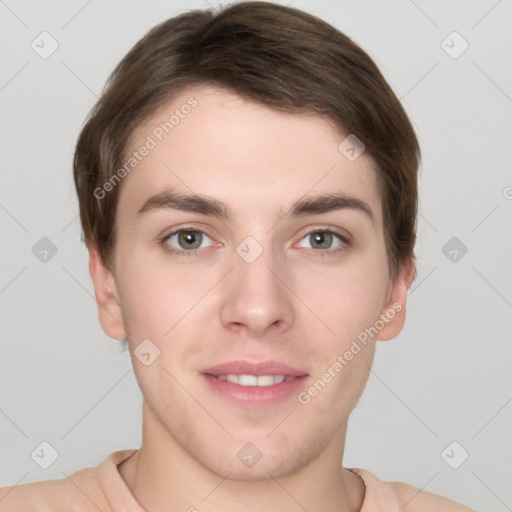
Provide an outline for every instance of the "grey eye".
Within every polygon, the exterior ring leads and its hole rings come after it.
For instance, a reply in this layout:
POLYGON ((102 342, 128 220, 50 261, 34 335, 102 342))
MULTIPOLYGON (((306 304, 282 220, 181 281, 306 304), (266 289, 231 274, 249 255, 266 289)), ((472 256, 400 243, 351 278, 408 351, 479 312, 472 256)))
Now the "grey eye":
MULTIPOLYGON (((317 231, 309 233, 301 240, 307 240, 308 238, 312 239, 308 248, 325 250, 326 249, 331 249, 342 244, 342 240, 338 235, 333 232, 326 230, 321 231, 317 231), (336 245, 332 245, 336 237, 340 242, 336 245)), ((303 247, 305 246, 300 244, 298 245, 303 247)))
POLYGON ((175 248, 179 250, 193 250, 198 249, 204 247, 203 242, 208 239, 210 239, 206 234, 200 231, 194 230, 187 230, 181 229, 172 234, 167 238, 167 242, 175 248), (177 246, 173 245, 177 243, 177 246))

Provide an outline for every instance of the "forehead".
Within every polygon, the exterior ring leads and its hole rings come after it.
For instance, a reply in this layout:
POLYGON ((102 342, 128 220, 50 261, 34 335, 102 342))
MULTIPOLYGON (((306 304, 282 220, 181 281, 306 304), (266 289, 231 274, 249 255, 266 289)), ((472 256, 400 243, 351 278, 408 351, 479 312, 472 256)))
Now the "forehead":
POLYGON ((169 101, 135 129, 131 137, 125 161, 135 152, 139 153, 136 164, 123 181, 119 204, 119 215, 133 215, 149 196, 167 190, 188 194, 200 193, 215 197, 232 206, 231 211, 249 214, 249 210, 264 206, 267 213, 282 211, 284 206, 301 197, 322 193, 341 192, 363 199, 370 204, 378 221, 380 217, 380 202, 373 160, 364 153, 352 162, 340 151, 339 146, 349 135, 331 122, 315 114, 297 114, 282 112, 243 98, 228 90, 211 87, 197 87, 184 90, 169 101))

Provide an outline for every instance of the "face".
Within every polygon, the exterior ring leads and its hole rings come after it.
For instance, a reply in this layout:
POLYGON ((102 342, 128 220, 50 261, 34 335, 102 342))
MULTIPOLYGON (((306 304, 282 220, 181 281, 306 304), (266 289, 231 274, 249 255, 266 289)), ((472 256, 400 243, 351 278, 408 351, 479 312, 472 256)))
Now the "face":
POLYGON ((103 328, 110 337, 128 340, 136 376, 145 399, 144 418, 161 445, 185 452, 205 468, 219 475, 248 480, 289 474, 337 449, 342 451, 347 420, 367 381, 374 353, 375 340, 392 338, 402 328, 406 293, 412 268, 404 266, 395 280, 390 279, 384 241, 382 210, 372 160, 364 153, 352 162, 337 149, 347 135, 318 116, 280 113, 221 89, 203 88, 185 90, 134 132, 129 153, 139 151, 140 160, 123 180, 117 213, 117 239, 112 274, 101 266, 95 250, 91 249, 91 269, 103 328))

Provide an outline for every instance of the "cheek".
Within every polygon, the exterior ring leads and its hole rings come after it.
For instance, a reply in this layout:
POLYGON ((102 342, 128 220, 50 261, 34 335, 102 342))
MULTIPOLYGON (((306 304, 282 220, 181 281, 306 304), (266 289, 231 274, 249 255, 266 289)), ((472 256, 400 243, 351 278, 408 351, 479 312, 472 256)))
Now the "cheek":
POLYGON ((310 324, 309 331, 316 326, 326 333, 322 338, 322 343, 329 352, 341 350, 363 331, 374 324, 382 311, 389 282, 385 256, 377 249, 332 265, 321 269, 318 265, 301 268, 294 278, 294 289, 318 320, 314 319, 310 324))
POLYGON ((327 424, 336 423, 341 418, 346 418, 357 402, 366 384, 371 368, 375 351, 375 325, 381 312, 384 301, 387 281, 385 270, 376 260, 376 264, 348 267, 324 275, 320 278, 312 272, 311 277, 319 287, 307 286, 307 279, 303 280, 304 300, 330 330, 327 329, 314 319, 304 323, 305 328, 310 335, 306 338, 314 340, 316 345, 313 349, 319 357, 310 384, 297 399, 309 411, 314 409, 317 422, 327 424))
POLYGON ((155 258, 148 258, 142 249, 139 251, 131 249, 131 258, 122 261, 119 267, 118 278, 120 283, 119 292, 121 296, 124 319, 129 332, 129 337, 133 342, 147 338, 154 340, 157 345, 162 345, 192 319, 200 308, 196 308, 216 281, 216 271, 200 263, 193 264, 189 263, 181 264, 166 262, 166 255, 159 255, 155 258))

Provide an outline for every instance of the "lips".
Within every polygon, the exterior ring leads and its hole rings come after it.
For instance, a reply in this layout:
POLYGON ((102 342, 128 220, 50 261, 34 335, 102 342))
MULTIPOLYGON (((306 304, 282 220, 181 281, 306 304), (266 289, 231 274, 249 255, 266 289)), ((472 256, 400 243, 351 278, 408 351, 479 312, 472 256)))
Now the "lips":
POLYGON ((202 373, 213 376, 228 375, 250 375, 258 377, 271 375, 274 376, 282 375, 285 377, 298 377, 307 375, 307 372, 298 369, 285 364, 273 361, 269 361, 254 363, 243 361, 233 361, 220 364, 205 370, 202 373))
POLYGON ((270 406, 290 399, 304 383, 308 376, 307 372, 279 362, 269 361, 254 363, 243 361, 233 361, 210 367, 200 373, 211 390, 232 402, 244 407, 258 408, 270 406))

